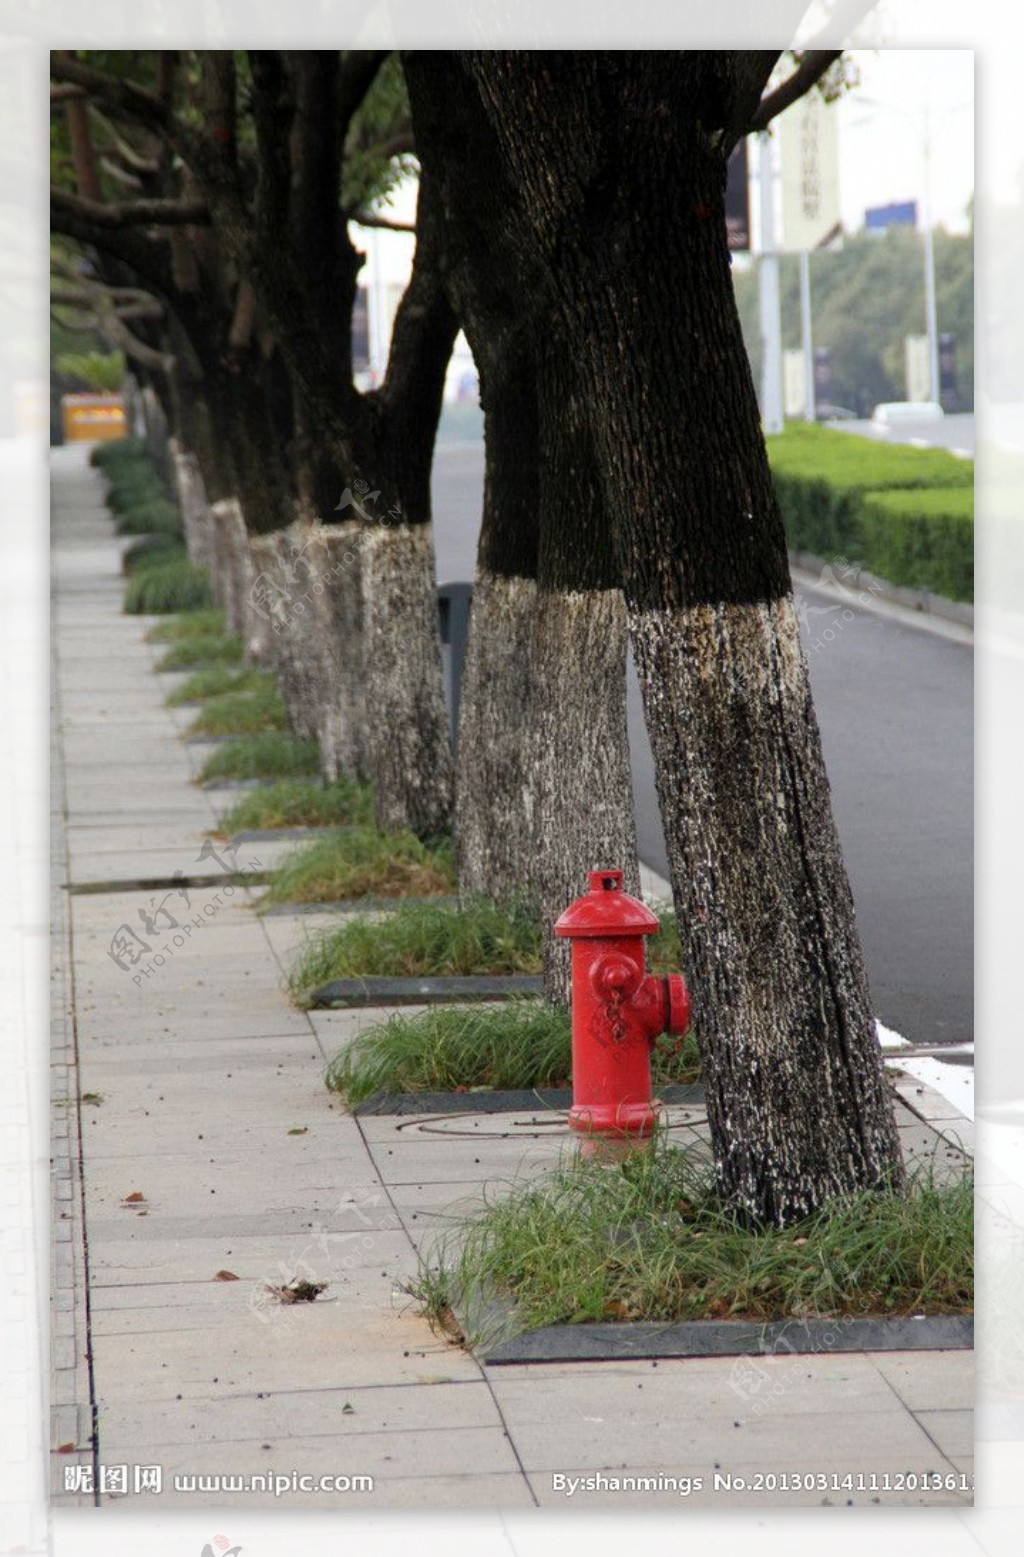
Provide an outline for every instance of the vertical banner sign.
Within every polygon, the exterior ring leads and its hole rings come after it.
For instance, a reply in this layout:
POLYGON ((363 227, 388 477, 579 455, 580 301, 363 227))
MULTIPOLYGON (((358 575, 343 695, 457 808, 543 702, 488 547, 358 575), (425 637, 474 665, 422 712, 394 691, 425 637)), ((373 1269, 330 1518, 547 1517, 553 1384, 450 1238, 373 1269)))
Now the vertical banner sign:
POLYGON ((749 181, 747 139, 739 140, 731 155, 727 167, 727 179, 725 207, 728 247, 730 251, 750 251, 749 181))
POLYGON ((781 145, 782 183, 783 247, 791 253, 809 252, 829 241, 840 229, 837 126, 835 109, 826 103, 819 93, 811 92, 784 112, 779 121, 781 145))
POLYGON ((956 378, 956 357, 957 339, 954 333, 940 333, 938 341, 940 395, 944 407, 955 405, 958 401, 958 394, 956 378))

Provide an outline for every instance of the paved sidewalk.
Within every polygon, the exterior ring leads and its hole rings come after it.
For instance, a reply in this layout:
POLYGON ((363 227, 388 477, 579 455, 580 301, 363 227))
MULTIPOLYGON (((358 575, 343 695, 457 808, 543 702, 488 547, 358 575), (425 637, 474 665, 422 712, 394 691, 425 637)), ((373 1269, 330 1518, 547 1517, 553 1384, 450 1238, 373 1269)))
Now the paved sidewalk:
MULTIPOLYGON (((325 1062, 378 1011, 297 1013, 282 992, 282 974, 311 916, 257 918, 254 887, 231 885, 206 836, 230 797, 195 785, 202 750, 179 739, 191 713, 162 706, 173 678, 153 674, 159 649, 144 642, 149 620, 121 616, 120 546, 102 504, 102 483, 77 449, 53 452, 55 696, 55 912, 53 1502, 136 1507, 259 1505, 310 1508, 509 1508, 545 1505, 677 1506, 683 1492, 664 1483, 626 1491, 557 1482, 556 1476, 691 1478, 688 1501, 716 1506, 970 1503, 968 1491, 921 1489, 898 1476, 972 1471, 972 1354, 960 1352, 757 1358, 760 1382, 739 1388, 734 1358, 492 1367, 438 1340, 401 1290, 417 1269, 417 1249, 463 1199, 551 1164, 568 1145, 564 1125, 523 1115, 461 1116, 458 1120, 348 1116, 322 1084, 325 1062), (283 1491, 174 1490, 174 1476, 288 1477, 283 1491), (890 1487, 781 1489, 779 1475, 889 1475, 890 1487), (266 1286, 297 1276, 330 1282, 316 1303, 287 1306, 267 1299, 266 1286), (336 1490, 299 1490, 291 1475, 340 1478, 336 1490), (731 1493, 714 1489, 715 1470, 747 1480, 731 1493), (163 1492, 144 1491, 146 1467, 160 1467, 163 1492), (180 888, 177 872, 203 884, 180 888), (110 1468, 128 1467, 125 1488, 110 1468), (350 1484, 372 1476, 372 1492, 350 1484)), ((966 1123, 931 1092, 908 1080, 905 1132, 914 1151, 944 1154, 950 1133, 969 1148, 966 1123)), ((257 842, 239 849, 238 866, 268 862, 257 842)))

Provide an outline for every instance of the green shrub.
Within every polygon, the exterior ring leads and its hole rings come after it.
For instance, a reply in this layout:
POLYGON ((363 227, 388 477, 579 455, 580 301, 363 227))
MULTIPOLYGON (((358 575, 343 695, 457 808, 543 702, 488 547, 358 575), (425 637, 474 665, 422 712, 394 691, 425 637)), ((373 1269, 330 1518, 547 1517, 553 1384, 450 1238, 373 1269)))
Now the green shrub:
POLYGON ((115 532, 120 535, 141 535, 160 534, 180 537, 183 533, 179 510, 160 495, 120 512, 115 522, 115 532))
POLYGON ((183 543, 177 536, 157 533, 144 535, 127 547, 122 557, 122 569, 127 574, 132 574, 153 566, 167 562, 185 555, 183 543))
POLYGON ((916 491, 873 492, 866 495, 861 510, 862 561, 870 571, 898 585, 926 589, 953 600, 973 601, 974 538, 973 491, 963 488, 916 491))
POLYGON ((107 505, 114 513, 121 514, 150 502, 158 500, 166 501, 166 492, 151 466, 137 466, 133 465, 112 475, 106 498, 107 505))
POLYGON ((207 571, 197 568, 183 556, 173 560, 154 565, 131 577, 125 594, 124 611, 128 614, 165 614, 207 605, 212 599, 207 571))
POLYGON ((89 459, 91 465, 111 474, 115 468, 135 462, 148 461, 147 447, 143 439, 132 437, 97 444, 92 450, 89 459))
POLYGON ((973 488, 973 462, 958 459, 946 451, 893 444, 802 423, 790 423, 782 434, 766 440, 774 483, 790 548, 826 557, 841 555, 864 562, 863 497, 867 491, 936 488, 973 488))

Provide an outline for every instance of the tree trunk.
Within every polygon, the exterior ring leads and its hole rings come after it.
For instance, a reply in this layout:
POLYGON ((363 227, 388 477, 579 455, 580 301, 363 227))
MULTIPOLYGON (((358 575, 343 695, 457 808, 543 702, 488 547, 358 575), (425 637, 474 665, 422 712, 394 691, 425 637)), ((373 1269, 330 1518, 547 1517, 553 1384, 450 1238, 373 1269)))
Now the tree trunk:
POLYGON ((535 352, 522 289, 477 207, 501 201, 502 192, 487 181, 487 123, 478 112, 474 123, 465 123, 457 93, 462 81, 450 55, 413 52, 403 60, 414 120, 417 149, 434 194, 436 219, 444 226, 440 266, 453 307, 471 346, 480 377, 480 395, 485 421, 485 475, 482 518, 465 663, 462 676, 456 769, 455 828, 459 890, 463 896, 483 895, 504 903, 534 895, 536 860, 534 844, 535 778, 531 660, 536 594, 540 470, 535 352))
POLYGON ((732 292, 724 218, 725 166, 733 120, 728 88, 736 57, 708 52, 692 55, 562 55, 553 66, 528 55, 478 54, 470 62, 517 190, 522 246, 541 263, 566 319, 590 412, 605 501, 615 520, 624 588, 651 738, 720 1190, 750 1217, 784 1226, 835 1197, 903 1179, 898 1140, 875 1031, 851 897, 839 847, 789 580, 785 544, 732 292))
POLYGON ((453 775, 447 711, 443 697, 438 614, 432 535, 429 525, 381 524, 366 526, 362 550, 362 584, 365 680, 370 765, 374 780, 378 825, 383 829, 408 828, 421 838, 439 837, 450 831, 453 775))
POLYGON ((321 643, 320 661, 326 679, 319 703, 318 733, 325 776, 331 780, 342 777, 366 780, 370 772, 368 745, 363 642, 363 611, 361 573, 361 554, 365 531, 357 520, 336 526, 319 526, 313 531, 315 576, 310 587, 313 597, 313 627, 321 643))
POLYGON ((626 706, 627 623, 613 536, 597 477, 588 417, 579 392, 574 365, 560 326, 552 318, 538 349, 539 373, 541 480, 539 583, 531 656, 534 708, 536 886, 543 930, 545 995, 553 1003, 569 1005, 571 990, 570 943, 553 935, 553 924, 564 908, 586 889, 586 871, 610 866, 624 870, 626 891, 640 892, 626 706))
POLYGON ((459 889, 464 896, 483 895, 503 903, 533 895, 535 888, 535 744, 532 734, 533 687, 531 662, 536 596, 539 454, 537 436, 536 377, 532 352, 498 357, 481 328, 470 327, 481 375, 485 423, 485 478, 483 515, 461 691, 456 773, 456 837, 459 889))

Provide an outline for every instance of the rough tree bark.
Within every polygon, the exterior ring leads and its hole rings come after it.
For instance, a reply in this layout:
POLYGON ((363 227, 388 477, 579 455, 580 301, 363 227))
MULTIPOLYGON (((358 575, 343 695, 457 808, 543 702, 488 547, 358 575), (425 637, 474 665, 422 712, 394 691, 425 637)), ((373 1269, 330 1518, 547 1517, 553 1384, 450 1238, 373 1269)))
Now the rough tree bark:
POLYGON ((535 747, 535 889, 541 912, 546 997, 556 1004, 570 1003, 570 943, 553 935, 553 924, 564 908, 586 888, 586 871, 609 866, 623 869, 626 889, 635 894, 640 890, 626 705, 627 621, 613 536, 595 466, 593 442, 569 343, 552 318, 545 339, 538 346, 541 474, 538 592, 530 660, 533 680, 535 747))
POLYGON ((700 54, 528 55, 481 53, 466 57, 467 91, 475 84, 498 134, 505 173, 516 190, 522 246, 542 269, 570 332, 591 421, 606 505, 612 516, 652 745, 721 1192, 753 1218, 786 1225, 833 1197, 902 1180, 899 1148, 797 626, 785 545, 732 291, 724 219, 725 161, 768 76, 764 58, 709 51, 700 54))
POLYGON ((470 640, 463 694, 457 794, 460 882, 501 897, 527 886, 539 907, 545 942, 545 993, 559 1003, 569 998, 569 949, 551 933, 555 918, 585 886, 586 870, 608 864, 623 867, 629 890, 639 890, 626 715, 626 623, 617 566, 569 341, 551 307, 541 275, 511 258, 515 245, 504 224, 515 219, 513 191, 505 188, 492 129, 449 55, 413 53, 405 61, 420 159, 441 189, 446 221, 445 275, 481 374, 486 437, 485 501, 470 640))
POLYGON ((318 735, 324 774, 329 780, 344 777, 367 781, 371 773, 367 742, 368 721, 365 690, 362 578, 363 527, 357 520, 338 525, 316 527, 311 533, 315 575, 311 584, 314 629, 322 646, 321 661, 326 682, 319 699, 318 735))

